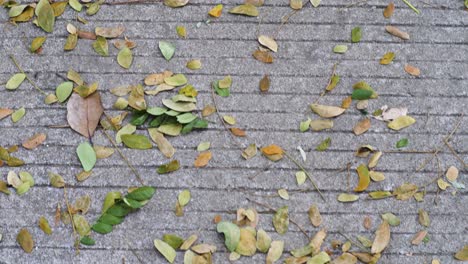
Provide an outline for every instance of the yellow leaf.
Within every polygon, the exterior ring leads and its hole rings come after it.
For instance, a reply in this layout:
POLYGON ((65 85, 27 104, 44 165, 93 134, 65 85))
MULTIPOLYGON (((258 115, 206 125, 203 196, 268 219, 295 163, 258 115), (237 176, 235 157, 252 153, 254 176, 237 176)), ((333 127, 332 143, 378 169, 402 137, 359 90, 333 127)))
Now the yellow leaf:
POLYGON ((380 253, 386 248, 389 243, 390 239, 390 226, 387 221, 384 220, 377 230, 375 238, 372 244, 371 251, 372 254, 375 254, 380 253))
POLYGON ((361 192, 367 189, 370 183, 370 178, 368 169, 365 165, 361 164, 362 165, 359 165, 357 169, 356 168, 359 177, 359 181, 358 186, 353 190, 356 192, 361 192))
POLYGON ((223 6, 222 4, 219 4, 217 5, 211 9, 208 13, 210 16, 215 17, 217 18, 221 16, 222 12, 223 6))
POLYGON ((415 119, 410 116, 401 116, 388 123, 388 126, 390 129, 397 130, 397 131, 407 127, 415 123, 416 121, 415 119))

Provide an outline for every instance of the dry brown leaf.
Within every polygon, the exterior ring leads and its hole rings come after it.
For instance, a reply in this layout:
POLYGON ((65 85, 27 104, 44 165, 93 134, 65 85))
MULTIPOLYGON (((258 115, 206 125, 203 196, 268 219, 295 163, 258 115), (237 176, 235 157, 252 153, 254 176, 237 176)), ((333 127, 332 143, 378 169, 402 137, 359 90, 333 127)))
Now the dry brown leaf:
POLYGON ((47 137, 46 134, 42 133, 38 133, 29 138, 25 141, 22 144, 23 147, 27 149, 31 150, 35 148, 41 144, 45 141, 47 137))
POLYGON ((144 80, 145 85, 151 86, 154 85, 158 85, 164 83, 164 79, 172 76, 173 74, 173 72, 169 71, 165 71, 161 73, 156 73, 148 75, 144 80))
POLYGON ((319 253, 322 244, 327 235, 327 233, 325 229, 323 229, 316 233, 316 234, 311 240, 309 244, 313 249, 313 255, 315 255, 319 253))
POLYGON ((416 77, 420 76, 420 69, 414 66, 407 64, 406 64, 404 68, 405 71, 409 74, 413 76, 417 76, 416 77))
POLYGON ((230 128, 231 133, 236 136, 240 137, 244 137, 246 136, 246 132, 243 130, 239 128, 230 128))
POLYGON ((383 221, 382 223, 376 231, 376 235, 371 248, 371 253, 374 254, 380 253, 386 248, 389 243, 390 239, 390 226, 387 221, 383 221))
POLYGON ((446 174, 446 176, 450 183, 451 182, 455 182, 457 179, 459 174, 459 170, 455 167, 454 166, 450 166, 447 171, 446 174))
POLYGON ((0 120, 10 115, 14 112, 12 109, 0 108, 0 120))
POLYGON ((343 100, 341 106, 341 108, 348 109, 351 105, 352 101, 352 97, 350 96, 349 96, 344 99, 343 100))
POLYGON ((356 135, 360 135, 368 131, 371 125, 371 122, 369 118, 365 118, 365 119, 360 120, 353 129, 354 134, 356 135))
POLYGON ((165 157, 170 158, 175 154, 175 150, 171 144, 164 136, 164 134, 160 133, 157 128, 149 128, 148 131, 151 138, 157 145, 159 149, 163 154, 165 157))
POLYGON ((106 38, 106 39, 119 37, 124 31, 126 29, 122 26, 119 26, 114 28, 96 27, 95 29, 95 33, 97 36, 101 36, 106 38))
POLYGON ((392 26, 386 26, 385 28, 387 32, 394 36, 398 37, 404 40, 409 40, 410 38, 409 34, 406 32, 402 31, 396 27, 392 26))
POLYGON ((96 154, 96 156, 98 159, 102 159, 110 157, 110 156, 116 151, 112 148, 96 145, 94 145, 93 148, 96 154))
POLYGON ((264 146, 266 147, 261 148, 261 152, 265 155, 272 155, 283 154, 284 152, 282 148, 280 146, 272 144, 273 145, 264 146))
POLYGON ((393 2, 390 2, 386 8, 384 9, 383 14, 385 18, 389 18, 393 15, 395 8, 395 6, 393 2))
POLYGON ((81 31, 81 30, 77 32, 79 38, 84 39, 92 40, 96 40, 97 38, 96 34, 92 32, 85 31, 81 31))
POLYGON ((86 98, 82 98, 79 94, 73 93, 68 101, 67 106, 67 120, 71 128, 75 131, 88 138, 92 137, 96 129, 99 122, 101 116, 104 110, 102 106, 99 92, 96 92, 86 98))
POLYGON ((262 45, 268 48, 274 52, 277 52, 278 48, 278 45, 276 41, 272 38, 264 35, 260 35, 258 38, 258 42, 262 45))
POLYGON ((264 75, 264 77, 260 80, 259 87, 260 91, 263 92, 267 92, 269 90, 270 86, 270 80, 268 76, 269 75, 264 75))
POLYGON ((426 230, 422 230, 415 234, 416 235, 412 238, 411 243, 414 245, 419 245, 427 235, 428 233, 428 231, 426 230))
POLYGON ((34 247, 34 242, 32 237, 29 231, 25 228, 21 229, 16 238, 17 241, 25 252, 30 253, 31 253, 34 247))
POLYGON ((269 51, 265 51, 257 50, 253 53, 253 57, 259 61, 260 61, 264 63, 273 63, 273 58, 269 51))
POLYGON ((317 227, 321 225, 322 221, 322 218, 319 210, 317 206, 315 204, 310 207, 308 212, 309 218, 313 226, 317 227))
POLYGON ((198 168, 203 167, 205 167, 211 159, 212 157, 212 153, 209 151, 205 151, 207 152, 203 152, 198 155, 194 163, 194 166, 198 168))
POLYGON ((315 104, 311 104, 310 106, 313 112, 314 112, 320 116, 326 118, 330 118, 338 116, 344 113, 346 109, 340 107, 324 105, 315 104))
POLYGON ((216 112, 216 108, 212 105, 207 105, 203 108, 202 112, 202 116, 205 117, 209 116, 215 112, 216 112))

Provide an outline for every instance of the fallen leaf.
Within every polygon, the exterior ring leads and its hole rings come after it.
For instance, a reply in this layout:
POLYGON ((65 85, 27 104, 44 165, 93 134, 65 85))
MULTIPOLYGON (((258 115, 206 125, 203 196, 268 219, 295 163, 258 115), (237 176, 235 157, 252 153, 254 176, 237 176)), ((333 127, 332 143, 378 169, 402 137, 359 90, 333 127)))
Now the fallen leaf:
POLYGON ((274 58, 273 57, 268 51, 255 50, 253 54, 253 57, 259 61, 263 62, 264 63, 269 63, 267 64, 273 63, 274 58))
POLYGON ((19 121, 23 118, 26 113, 26 109, 23 107, 21 107, 21 108, 15 111, 11 114, 11 119, 13 123, 15 123, 19 121))
POLYGON ((449 181, 450 182, 455 182, 457 180, 459 173, 458 169, 456 167, 452 166, 450 166, 447 171, 446 173, 446 177, 449 181))
POLYGON ((73 91, 73 83, 71 82, 64 82, 57 86, 57 87, 55 91, 55 95, 56 95, 58 101, 62 103, 66 101, 69 98, 73 91))
POLYGON ((176 75, 169 76, 164 78, 164 82, 168 85, 175 86, 181 86, 186 84, 187 83, 187 79, 186 79, 185 75, 181 74, 174 74, 176 75))
POLYGON ((386 213, 381 215, 382 219, 386 221, 392 226, 396 226, 400 225, 400 218, 391 213, 386 213))
POLYGON ((315 255, 319 253, 320 251, 320 249, 327 235, 327 231, 324 229, 319 230, 310 241, 308 245, 312 247, 313 250, 312 255, 315 255))
POLYGON ((313 7, 318 7, 320 4, 321 0, 310 0, 311 3, 313 7))
POLYGON ((69 34, 67 38, 65 43, 64 48, 65 51, 69 51, 74 50, 77 45, 78 37, 78 35, 76 34, 69 34))
POLYGON ((223 5, 221 4, 219 4, 217 5, 211 9, 208 13, 210 16, 215 17, 217 18, 221 16, 223 8, 223 5))
POLYGON ((180 164, 178 160, 173 160, 168 163, 162 165, 158 167, 157 172, 160 174, 164 174, 178 170, 180 168, 180 164))
POLYGON ((217 225, 217 232, 219 233, 223 233, 224 235, 225 240, 225 244, 229 251, 232 252, 236 249, 240 241, 241 235, 241 231, 238 226, 230 222, 224 221, 223 222, 219 222, 217 225))
POLYGON ((91 171, 95 164, 97 160, 96 154, 92 146, 87 142, 83 142, 77 147, 76 152, 84 170, 84 171, 88 172, 91 171))
POLYGON ((442 190, 446 190, 447 188, 451 186, 450 184, 446 182, 442 179, 441 178, 437 180, 437 184, 440 189, 442 190))
POLYGON ((256 7, 257 6, 255 6, 251 4, 242 4, 244 5, 239 5, 229 10, 229 13, 233 14, 237 14, 241 15, 257 17, 259 13, 256 7))
POLYGON ((52 234, 52 230, 47 220, 44 216, 41 216, 39 219, 38 224, 40 228, 45 234, 50 235, 52 234))
POLYGON ((376 182, 383 181, 385 178, 384 174, 382 172, 370 171, 369 174, 370 178, 374 181, 376 182))
POLYGON ((53 28, 55 23, 55 16, 54 11, 48 0, 40 0, 36 6, 35 11, 35 13, 37 17, 37 22, 39 26, 40 27, 45 31, 49 33, 53 32, 53 28))
POLYGON ((371 122, 369 118, 365 118, 365 119, 360 120, 355 126, 353 129, 354 134, 356 135, 360 135, 368 131, 371 125, 371 122))
POLYGON ((380 60, 380 64, 385 65, 386 65, 390 64, 393 60, 395 56, 395 53, 391 52, 389 52, 385 54, 384 55, 380 60))
POLYGON ((383 16, 386 18, 390 18, 393 14, 395 9, 395 6, 393 2, 390 2, 384 10, 383 12, 383 16))
POLYGON ((10 109, 4 108, 0 108, 0 120, 6 117, 7 117, 13 113, 14 111, 10 109))
POLYGON ((259 229, 257 232, 256 245, 257 249, 261 252, 266 253, 269 249, 272 241, 270 236, 262 229, 259 229))
POLYGON ((6 89, 11 90, 17 89, 25 79, 26 78, 26 74, 22 73, 16 73, 18 74, 14 74, 7 82, 5 86, 6 89))
POLYGON ((214 253, 216 250, 216 246, 208 244, 199 244, 194 246, 190 249, 199 254, 211 253, 214 253))
POLYGON ((107 39, 101 36, 98 36, 96 40, 93 42, 92 46, 96 53, 97 53, 102 56, 108 56, 108 44, 107 39))
POLYGON ((210 161, 212 157, 212 153, 209 151, 205 151, 207 152, 203 152, 198 155, 194 163, 194 166, 198 168, 207 166, 208 162, 210 161))
POLYGON ((323 105, 315 104, 311 104, 310 106, 313 112, 324 118, 330 118, 338 116, 344 113, 346 109, 340 107, 323 105))
POLYGON ((384 152, 379 151, 377 152, 376 152, 372 155, 370 159, 369 158, 368 166, 370 169, 375 168, 377 166, 378 162, 381 157, 383 153, 384 152))
POLYGON ((264 77, 260 80, 259 87, 260 91, 263 92, 268 92, 268 91, 270 87, 270 80, 268 76, 269 75, 264 75, 264 77))
POLYGON ((398 130, 397 131, 407 127, 410 126, 416 122, 416 120, 410 116, 406 116, 400 116, 393 120, 394 121, 389 122, 387 126, 391 129, 396 130, 398 130))
POLYGON ((375 238, 372 244, 371 251, 372 254, 376 254, 380 253, 386 248, 389 243, 390 239, 390 226, 387 221, 384 220, 381 225, 377 229, 375 234, 375 238))
POLYGON ((191 198, 191 194, 189 190, 183 190, 178 196, 178 201, 181 206, 185 207, 189 202, 191 198))
POLYGON ((164 156, 168 158, 170 158, 175 154, 175 150, 174 148, 169 141, 165 138, 163 134, 158 131, 157 128, 149 128, 148 131, 151 138, 157 145, 159 149, 164 156))
POLYGON ((154 241, 154 245, 156 249, 160 252, 169 263, 174 263, 176 257, 176 253, 175 249, 170 246, 170 245, 163 241, 158 239, 155 239, 154 241))
POLYGON ((352 29, 351 34, 351 41, 352 43, 356 43, 360 42, 360 41, 362 37, 362 32, 360 27, 356 27, 352 29))
POLYGON ((168 61, 173 57, 176 48, 175 45, 169 42, 165 41, 159 41, 159 48, 164 58, 168 61))
POLYGON ((402 31, 396 27, 392 26, 387 26, 386 25, 385 30, 392 35, 404 40, 409 40, 410 38, 409 34, 403 31, 402 31))
POLYGON ((284 241, 272 241, 266 257, 266 263, 268 264, 272 264, 280 259, 284 249, 284 241))
POLYGON ((164 5, 168 6, 173 8, 182 7, 188 4, 189 0, 164 0, 164 5))
POLYGON ((100 94, 96 92, 86 98, 83 98, 77 94, 73 93, 68 101, 67 106, 67 119, 68 123, 73 130, 84 136, 88 138, 92 137, 96 129, 99 122, 100 118, 104 111, 101 102, 100 94))
POLYGON ((278 45, 276 41, 272 38, 264 35, 260 35, 258 38, 258 42, 262 45, 266 47, 274 52, 277 52, 278 50, 278 45))
POLYGON ((242 155, 243 158, 247 160, 253 157, 257 154, 257 148, 256 144, 252 143, 254 144, 250 144, 247 148, 243 150, 242 155))
POLYGON ((337 199, 340 202, 353 202, 358 200, 359 198, 359 196, 358 195, 343 193, 339 194, 339 195, 337 199))
POLYGON ((186 32, 186 28, 183 26, 176 26, 176 31, 179 36, 183 38, 186 38, 187 34, 186 32))
POLYGON ((191 60, 187 62, 186 67, 191 70, 196 70, 200 69, 202 65, 200 60, 196 59, 197 60, 191 60))
POLYGON ((302 0, 290 0, 290 7, 295 10, 299 10, 302 9, 303 5, 302 0))
POLYGON ((412 238, 411 243, 414 245, 418 245, 423 241, 426 236, 427 236, 428 232, 427 230, 422 230, 415 234, 416 235, 412 238))
POLYGON ((132 149, 139 149, 141 150, 148 149, 152 148, 152 145, 150 141, 146 136, 137 134, 123 134, 125 135, 121 135, 122 142, 128 147, 132 149))
POLYGON ((34 246, 34 242, 32 236, 29 231, 25 228, 22 228, 19 232, 16 238, 17 241, 22 248, 26 253, 31 253, 33 250, 34 246))
POLYGON ((349 48, 345 45, 335 45, 333 49, 333 52, 336 53, 342 54, 346 52, 348 49, 349 48))
POLYGON ((38 133, 29 138, 25 141, 22 144, 23 147, 30 150, 34 149, 45 141, 47 137, 46 134, 42 133, 38 133))
POLYGON ((289 217, 288 206, 284 206, 280 208, 279 208, 273 217, 273 224, 276 231, 280 234, 284 234, 288 231, 289 223, 289 217))
POLYGON ((353 190, 356 192, 360 192, 365 191, 368 187, 370 183, 369 169, 368 171, 368 169, 363 163, 356 168, 358 174, 359 180, 358 186, 353 190))
POLYGON ((418 190, 418 187, 414 184, 409 183, 405 183, 393 190, 393 195, 396 195, 396 199, 401 200, 407 200, 411 198, 418 190))
POLYGON ((216 108, 212 105, 206 105, 202 110, 202 116, 205 117, 209 116, 214 113, 216 112, 216 108))
POLYGON ((468 245, 465 245, 462 249, 457 252, 454 257, 458 260, 467 261, 468 259, 468 245))
POLYGON ((430 223, 430 220, 428 212, 423 209, 419 209, 418 212, 418 220, 421 225, 427 227, 429 227, 430 223))
POLYGON ((117 61, 119 65, 126 69, 129 69, 133 61, 133 56, 132 52, 128 47, 124 47, 124 48, 120 50, 117 56, 117 61))
POLYGON ((95 28, 95 32, 96 36, 100 36, 106 38, 106 39, 115 38, 119 37, 125 30, 125 27, 121 26, 119 26, 117 27, 110 28, 104 27, 97 27, 95 28))
POLYGON ((397 148, 402 148, 407 146, 409 141, 407 138, 404 138, 400 139, 398 142, 397 140, 396 147, 397 148))
POLYGON ((322 218, 319 210, 316 204, 315 204, 311 206, 308 211, 309 220, 311 221, 312 225, 316 227, 320 226, 322 222, 322 218))
POLYGON ((315 149, 318 151, 323 151, 327 150, 330 145, 331 142, 331 138, 329 137, 327 138, 320 143, 315 149))
POLYGON ((239 128, 230 128, 231 133, 236 136, 240 137, 244 137, 246 136, 246 132, 243 130, 239 128))
POLYGON ((407 64, 406 64, 404 68, 405 71, 409 74, 413 76, 417 76, 416 77, 420 76, 420 69, 414 66, 407 64))

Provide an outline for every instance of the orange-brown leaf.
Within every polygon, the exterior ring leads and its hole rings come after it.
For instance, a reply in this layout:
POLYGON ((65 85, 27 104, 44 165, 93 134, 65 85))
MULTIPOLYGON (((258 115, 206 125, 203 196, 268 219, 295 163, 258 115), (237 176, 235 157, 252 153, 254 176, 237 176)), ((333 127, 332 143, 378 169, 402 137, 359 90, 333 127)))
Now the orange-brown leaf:
POLYGON ((205 167, 211 159, 212 157, 212 153, 209 151, 205 151, 207 152, 203 152, 198 155, 194 163, 194 166, 198 168, 201 167, 205 167))
POLYGON ((41 144, 45 141, 47 137, 46 134, 42 133, 39 133, 34 135, 22 143, 22 146, 27 149, 31 150, 35 148, 41 144))
POLYGON ((246 132, 243 130, 239 128, 230 128, 231 133, 236 136, 240 137, 244 137, 246 136, 246 132))
POLYGON ((355 126, 353 130, 353 131, 355 134, 356 135, 360 135, 366 132, 370 128, 371 124, 371 122, 369 118, 365 118, 365 119, 360 120, 355 126))
POLYGON ((264 77, 260 80, 259 87, 260 91, 263 92, 267 92, 269 90, 270 84, 270 80, 268 76, 269 75, 264 75, 264 77))
POLYGON ((414 66, 407 64, 406 64, 404 68, 405 71, 409 74, 413 76, 414 76, 418 77, 420 74, 420 69, 414 66))
POLYGON ((14 112, 12 109, 0 108, 0 120, 10 115, 14 112))
POLYGON ((389 243, 390 239, 390 226, 387 221, 383 221, 382 223, 376 231, 376 235, 371 248, 371 252, 372 254, 376 254, 381 252, 386 248, 389 243))
POLYGON ((272 144, 265 147, 261 148, 262 153, 265 155, 272 155, 283 154, 284 152, 280 146, 272 144))
POLYGON ((259 61, 260 61, 264 63, 273 63, 273 56, 269 53, 271 52, 265 51, 257 50, 253 53, 253 57, 259 61))
POLYGON ((383 14, 385 18, 389 18, 393 15, 395 8, 395 6, 393 2, 390 2, 386 8, 384 9, 383 14))
POLYGON ((353 97, 349 96, 344 99, 343 100, 341 106, 342 108, 347 109, 349 108, 352 102, 352 98, 353 97))

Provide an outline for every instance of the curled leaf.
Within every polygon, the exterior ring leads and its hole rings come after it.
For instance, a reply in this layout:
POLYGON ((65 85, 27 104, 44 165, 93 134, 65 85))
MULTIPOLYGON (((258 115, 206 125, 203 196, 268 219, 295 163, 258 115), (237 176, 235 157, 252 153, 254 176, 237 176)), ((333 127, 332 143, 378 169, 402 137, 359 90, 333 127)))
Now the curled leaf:
POLYGON ((230 222, 224 221, 217 223, 217 232, 219 233, 223 233, 225 238, 225 244, 229 251, 234 251, 237 247, 239 243, 241 234, 241 231, 238 226, 230 222))

